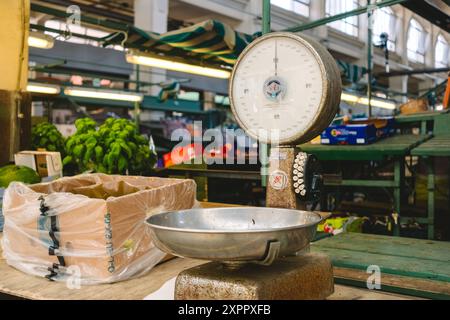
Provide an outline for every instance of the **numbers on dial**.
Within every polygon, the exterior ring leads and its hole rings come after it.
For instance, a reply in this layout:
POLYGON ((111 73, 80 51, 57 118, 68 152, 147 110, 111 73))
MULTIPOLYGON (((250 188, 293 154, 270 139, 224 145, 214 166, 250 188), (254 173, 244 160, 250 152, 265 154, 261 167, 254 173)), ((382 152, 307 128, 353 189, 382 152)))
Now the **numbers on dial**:
POLYGON ((256 44, 243 55, 235 68, 231 86, 231 94, 234 111, 244 128, 258 138, 257 129, 263 129, 269 131, 278 131, 280 140, 289 140, 305 132, 314 120, 319 111, 323 88, 321 67, 315 55, 308 46, 297 40, 290 37, 278 37, 268 38, 256 44))

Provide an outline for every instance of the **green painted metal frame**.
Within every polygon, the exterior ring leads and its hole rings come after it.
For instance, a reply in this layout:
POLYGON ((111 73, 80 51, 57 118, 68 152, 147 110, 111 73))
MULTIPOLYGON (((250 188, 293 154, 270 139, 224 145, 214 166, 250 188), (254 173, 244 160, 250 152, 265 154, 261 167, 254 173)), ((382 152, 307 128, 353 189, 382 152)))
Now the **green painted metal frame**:
MULTIPOLYGON (((406 135, 402 136, 394 136, 370 145, 352 146, 338 146, 320 145, 304 144, 298 147, 304 151, 316 155, 320 161, 380 161, 390 159, 394 163, 393 180, 354 180, 350 179, 334 180, 324 180, 324 186, 343 187, 353 186, 381 188, 392 188, 394 201, 393 206, 393 211, 403 219, 411 219, 407 217, 401 217, 401 204, 405 167, 405 156, 409 154, 410 150, 432 137, 429 135, 416 136, 412 135, 406 135), (389 141, 391 141, 397 142, 390 147, 389 141)), ((399 222, 394 225, 394 236, 400 236, 399 222)))
POLYGON ((64 36, 68 35, 89 40, 95 41, 102 42, 102 38, 95 37, 77 33, 72 32, 68 32, 64 30, 56 29, 47 27, 42 25, 34 24, 30 24, 30 29, 34 29, 36 30, 46 32, 44 31, 60 34, 58 35, 64 36))
MULTIPOLYGON (((80 21, 86 24, 98 26, 117 32, 129 33, 128 32, 132 26, 128 24, 105 19, 101 19, 82 14, 80 16, 80 21)), ((152 48, 153 53, 160 53, 170 57, 176 58, 183 62, 192 63, 199 63, 203 66, 207 66, 221 68, 221 66, 226 64, 225 62, 221 63, 209 61, 204 57, 192 57, 186 52, 180 49, 171 55, 168 55, 167 51, 156 49, 158 48, 152 48)), ((71 15, 64 11, 38 4, 31 3, 31 11, 48 14, 60 18, 67 18, 71 15)), ((78 34, 80 37, 97 41, 104 42, 106 38, 84 37, 78 34)), ((42 26, 38 28, 45 30, 49 28, 42 26)), ((59 31, 60 34, 66 34, 66 31, 59 31)), ((56 32, 55 29, 49 30, 47 31, 56 32)))
MULTIPOLYGON (((114 22, 109 20, 97 19, 82 15, 81 16, 81 21, 90 24, 96 25, 121 31, 125 31, 128 30, 128 25, 114 22)), ((65 13, 59 10, 31 3, 31 10, 42 13, 50 14, 57 17, 66 18, 70 16, 70 13, 65 13)), ((118 80, 129 83, 136 83, 136 91, 139 92, 140 85, 152 86, 158 84, 150 83, 141 83, 139 79, 139 66, 136 67, 136 81, 117 78, 112 79, 111 77, 102 77, 112 80, 118 80)), ((65 31, 35 24, 30 24, 30 28, 42 31, 47 31, 59 34, 63 36, 69 34, 65 31)), ((103 42, 103 38, 94 37, 76 33, 70 32, 70 36, 101 42, 103 42)), ((139 101, 134 103, 135 122, 138 127, 140 122, 139 116, 140 112, 140 105, 139 101)), ((48 72, 62 74, 56 70, 47 70, 36 68, 33 71, 48 72)), ((124 103, 122 104, 114 102, 111 104, 118 106, 123 106, 128 107, 128 104, 124 103)), ((85 99, 84 102, 91 102, 85 99)), ((76 74, 80 74, 83 72, 79 72, 76 74)))
POLYGON ((435 199, 436 183, 435 162, 435 158, 440 157, 445 157, 450 158, 450 133, 447 135, 437 135, 427 142, 412 150, 411 155, 423 158, 427 171, 427 207, 428 219, 427 217, 428 225, 428 236, 430 239, 434 238, 435 228, 434 228, 436 205, 435 199))
POLYGON ((373 14, 371 9, 371 0, 367 0, 367 9, 368 7, 367 14, 368 21, 367 36, 367 67, 368 79, 367 86, 368 108, 368 118, 372 118, 372 92, 373 70, 373 60, 372 53, 373 49, 372 36, 372 16, 373 14))
MULTIPOLYGON (((82 14, 80 16, 81 21, 88 24, 100 26, 110 29, 121 31, 127 31, 129 26, 127 24, 116 22, 111 20, 95 18, 82 14)), ((67 18, 71 16, 71 14, 51 7, 40 5, 35 3, 31 3, 31 11, 38 12, 50 15, 61 18, 67 18)))
MULTIPOLYGON (((126 83, 135 83, 138 90, 140 87, 153 86, 160 86, 160 83, 154 83, 141 81, 138 77, 136 80, 127 79, 121 77, 117 77, 109 75, 105 75, 91 72, 79 71, 74 71, 62 70, 56 67, 41 67, 29 67, 29 70, 38 72, 51 74, 72 75, 76 75, 95 78, 107 79, 112 81, 116 81, 126 83)), ((32 78, 30 81, 34 81, 32 78)))
MULTIPOLYGON (((87 15, 81 14, 80 17, 81 22, 92 25, 100 26, 112 30, 122 32, 128 32, 130 25, 105 19, 95 18, 87 15)), ((31 8, 32 11, 48 14, 60 18, 68 18, 71 14, 54 8, 32 3, 31 8)), ((136 83, 136 91, 139 91, 140 86, 146 86, 159 85, 154 83, 142 82, 140 80, 140 69, 138 65, 136 68, 136 81, 127 81, 136 83)), ((64 35, 68 32, 33 24, 29 26, 37 30, 55 32, 64 35)), ((140 122, 139 116, 142 105, 138 103, 133 103, 134 108, 135 118, 136 125, 140 122)), ((104 38, 99 38, 87 36, 75 33, 70 33, 71 35, 82 38, 96 41, 103 42, 104 38)), ((269 22, 269 29, 270 27, 270 11, 268 16, 269 22)), ((188 57, 182 55, 182 59, 188 57)), ((203 61, 202 65, 206 65, 203 61)))
MULTIPOLYGON (((164 111, 171 111, 194 114, 205 115, 211 114, 215 112, 214 110, 208 111, 203 111, 201 108, 201 101, 194 101, 179 99, 175 101, 171 98, 164 102, 159 102, 157 98, 152 96, 144 95, 144 99, 140 104, 140 109, 164 111)), ((135 107, 134 103, 132 102, 113 100, 66 96, 63 91, 56 97, 68 98, 78 103, 83 103, 91 105, 98 105, 115 107, 126 108, 130 109, 135 107)), ((54 96, 48 96, 51 100, 54 96)))
MULTIPOLYGON (((405 166, 403 157, 394 157, 392 160, 394 164, 394 176, 393 180, 361 180, 345 179, 338 181, 328 181, 324 179, 324 186, 342 187, 346 187, 353 186, 358 187, 381 188, 393 188, 393 196, 394 200, 393 207, 394 212, 400 215, 401 211, 401 202, 404 177, 405 166)), ((400 236, 399 223, 394 225, 393 232, 394 236, 400 236)))
POLYGON ((409 123, 413 124, 415 123, 419 123, 420 125, 420 133, 423 134, 428 134, 427 130, 428 124, 435 121, 438 116, 444 115, 450 112, 450 109, 446 110, 444 110, 439 112, 433 111, 408 115, 399 115, 395 117, 395 122, 405 124, 409 123))
POLYGON ((427 169, 427 196, 428 202, 427 200, 428 223, 428 238, 433 240, 434 236, 434 232, 435 210, 435 178, 434 163, 433 158, 427 157, 429 158, 425 158, 425 161, 427 169))
POLYGON ((156 97, 152 96, 145 95, 143 100, 140 106, 141 109, 155 110, 166 111, 172 111, 189 113, 196 114, 207 114, 212 111, 202 111, 202 105, 200 101, 194 101, 178 99, 176 101, 173 99, 169 99, 164 102, 159 102, 156 97))
MULTIPOLYGON (((271 32, 271 0, 263 0, 262 20, 262 34, 266 34, 271 32)), ((268 157, 270 153, 270 145, 260 143, 259 152, 265 155, 266 161, 262 161, 261 170, 263 173, 267 173, 269 168, 269 164, 268 157)), ((266 188, 267 184, 267 174, 261 175, 261 186, 266 188)))
POLYGON ((447 86, 448 78, 447 79, 443 81, 435 86, 427 90, 422 94, 418 97, 420 98, 424 98, 428 97, 431 93, 440 94, 444 92, 447 86))
MULTIPOLYGON (((312 22, 285 29, 284 31, 291 32, 300 32, 327 24, 331 22, 341 20, 346 18, 363 14, 367 13, 368 17, 368 21, 371 21, 372 15, 373 10, 377 8, 381 8, 398 4, 408 1, 409 0, 388 0, 377 2, 372 4, 371 0, 367 0, 367 5, 350 11, 341 13, 336 15, 316 20, 312 22)), ((371 103, 372 95, 373 65, 372 51, 373 47, 372 42, 372 27, 370 23, 368 25, 368 29, 367 62, 368 80, 367 91, 367 95, 369 103, 368 108, 368 117, 370 118, 372 115, 372 107, 371 103)))
POLYGON ((434 239, 435 233, 435 212, 436 206, 435 199, 436 179, 434 163, 434 158, 439 157, 450 157, 450 132, 448 129, 448 124, 450 117, 449 110, 445 110, 440 112, 428 112, 410 115, 402 115, 396 117, 396 122, 401 123, 420 123, 421 133, 426 133, 428 129, 428 124, 432 123, 432 128, 433 135, 431 139, 418 146, 411 150, 411 155, 421 157, 424 161, 427 171, 427 218, 415 219, 420 223, 427 224, 428 228, 427 233, 429 239, 434 239))
POLYGON ((263 4, 262 21, 262 34, 265 34, 271 32, 271 5, 270 0, 263 0, 263 4))
MULTIPOLYGON (((389 187, 394 188, 394 209, 396 213, 400 214, 402 184, 404 177, 404 156, 402 157, 395 157, 394 162, 394 181, 379 181, 367 180, 363 181, 355 180, 344 180, 336 184, 329 185, 352 186, 389 187)), ((286 29, 283 31, 294 32, 298 32, 310 29, 352 16, 359 15, 368 12, 370 21, 371 9, 371 1, 368 0, 368 5, 364 7, 348 12, 318 20, 309 23, 286 29)), ((428 204, 428 211, 433 213, 426 219, 419 219, 423 222, 428 222, 428 233, 431 239, 434 235, 434 167, 428 163, 427 165, 428 171, 428 196, 433 198, 428 204)), ((383 291, 411 295, 427 298, 438 299, 450 299, 450 296, 397 287, 383 285, 383 291)), ((266 18, 270 13, 270 0, 265 0, 263 6, 263 33, 270 31, 270 17, 266 18)), ((336 278, 336 283, 351 285, 355 286, 366 287, 366 283, 340 278, 336 278)), ((373 5, 379 8, 402 3, 409 0, 386 0, 373 5)), ((372 57, 371 47, 369 44, 368 55, 368 62, 369 70, 371 69, 372 57)), ((426 130, 427 124, 426 120, 421 120, 421 133, 426 135, 426 130)), ((399 222, 394 227, 394 235, 399 235, 399 222)), ((369 26, 368 39, 370 45, 372 41, 371 29, 369 26)), ((369 84, 368 90, 369 102, 371 95, 371 87, 369 84)), ((369 104, 369 118, 371 113, 369 104)), ((406 217, 401 217, 401 219, 409 219, 406 217)), ((369 83, 371 75, 369 71, 369 83)))
POLYGON ((308 143, 298 146, 304 151, 316 155, 319 160, 330 161, 341 160, 364 161, 384 160, 387 158, 399 157, 408 155, 410 150, 432 137, 431 135, 419 135, 406 134, 402 135, 398 134, 391 137, 388 137, 371 144, 365 145, 334 145, 312 144, 308 143))

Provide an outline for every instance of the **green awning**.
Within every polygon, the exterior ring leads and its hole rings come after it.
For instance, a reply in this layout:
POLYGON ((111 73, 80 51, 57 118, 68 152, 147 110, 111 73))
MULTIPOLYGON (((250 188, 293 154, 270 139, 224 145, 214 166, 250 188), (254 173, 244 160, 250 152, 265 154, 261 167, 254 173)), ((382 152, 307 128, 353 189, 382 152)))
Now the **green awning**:
POLYGON ((358 83, 361 78, 365 76, 368 72, 367 68, 359 66, 340 60, 336 60, 336 62, 341 72, 341 77, 352 83, 358 83))
MULTIPOLYGON (((223 64, 234 65, 239 55, 249 43, 262 34, 258 33, 250 35, 235 31, 230 26, 215 20, 207 20, 188 27, 161 34, 146 32, 131 25, 125 37, 125 32, 118 32, 110 35, 104 39, 104 45, 122 45, 126 48, 135 49, 149 52, 194 59, 212 64, 223 64)), ((367 72, 366 68, 358 66, 340 60, 336 60, 343 78, 352 83, 357 83, 367 72)))
POLYGON ((104 45, 122 45, 126 48, 131 48, 146 51, 163 53, 170 55, 186 56, 214 63, 224 63, 233 65, 241 52, 257 35, 249 35, 235 31, 229 26, 223 23, 213 20, 209 20, 184 28, 162 34, 147 32, 133 26, 130 26, 126 36, 124 32, 117 32, 105 38, 104 45))

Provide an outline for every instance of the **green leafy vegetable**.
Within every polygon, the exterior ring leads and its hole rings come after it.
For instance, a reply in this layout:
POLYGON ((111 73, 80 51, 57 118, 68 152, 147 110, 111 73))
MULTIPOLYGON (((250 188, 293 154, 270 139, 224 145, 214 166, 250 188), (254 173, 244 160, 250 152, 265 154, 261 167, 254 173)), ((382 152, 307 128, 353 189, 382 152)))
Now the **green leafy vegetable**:
POLYGON ((112 174, 121 174, 144 175, 149 174, 156 161, 156 155, 150 150, 148 139, 138 134, 137 128, 133 122, 125 119, 119 119, 109 118, 96 130, 96 122, 88 117, 83 119, 78 119, 75 123, 77 132, 68 139, 66 143, 67 156, 63 160, 64 167, 72 168, 79 172, 91 171, 112 174))
POLYGON ((54 125, 47 122, 44 122, 33 126, 31 136, 32 147, 34 150, 41 149, 45 149, 48 151, 56 151, 60 152, 62 157, 66 156, 65 155, 65 140, 62 135, 54 125))

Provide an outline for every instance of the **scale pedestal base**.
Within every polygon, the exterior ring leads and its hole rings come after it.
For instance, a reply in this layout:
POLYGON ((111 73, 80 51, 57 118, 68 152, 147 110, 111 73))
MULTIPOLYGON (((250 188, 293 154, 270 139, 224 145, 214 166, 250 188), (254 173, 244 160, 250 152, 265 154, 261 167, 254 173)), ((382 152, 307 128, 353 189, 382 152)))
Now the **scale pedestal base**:
POLYGON ((217 262, 212 262, 189 269, 180 273, 176 279, 175 294, 175 300, 208 300, 212 299, 233 300, 297 300, 306 299, 311 300, 324 299, 333 293, 334 289, 333 273, 330 259, 326 255, 314 253, 304 253, 298 256, 277 259, 271 266, 264 266, 252 264, 247 264, 236 270, 232 270, 217 262))

